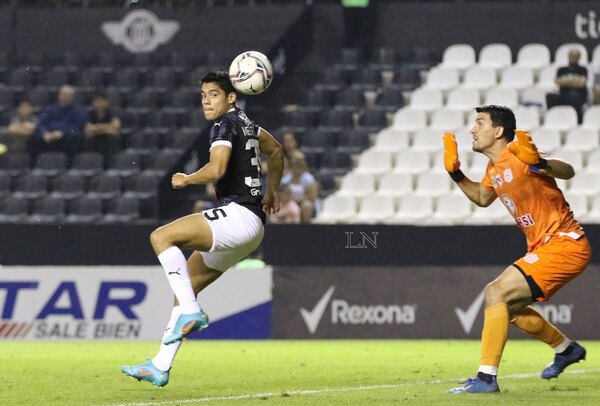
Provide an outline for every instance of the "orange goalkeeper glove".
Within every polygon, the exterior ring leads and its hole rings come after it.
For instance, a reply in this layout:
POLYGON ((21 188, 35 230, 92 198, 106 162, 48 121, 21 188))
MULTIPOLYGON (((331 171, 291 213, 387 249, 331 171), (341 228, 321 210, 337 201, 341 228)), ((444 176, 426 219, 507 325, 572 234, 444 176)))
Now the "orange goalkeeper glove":
POLYGON ((522 130, 515 130, 515 133, 517 140, 514 140, 508 144, 509 151, 515 155, 519 160, 526 164, 535 166, 539 168, 544 168, 547 164, 546 160, 540 157, 537 147, 535 146, 529 133, 522 130))
POLYGON ((445 168, 449 173, 451 177, 455 182, 459 182, 463 180, 465 176, 460 169, 460 163, 458 155, 457 143, 455 139, 454 133, 450 132, 446 132, 443 138, 444 146, 444 164, 445 168))

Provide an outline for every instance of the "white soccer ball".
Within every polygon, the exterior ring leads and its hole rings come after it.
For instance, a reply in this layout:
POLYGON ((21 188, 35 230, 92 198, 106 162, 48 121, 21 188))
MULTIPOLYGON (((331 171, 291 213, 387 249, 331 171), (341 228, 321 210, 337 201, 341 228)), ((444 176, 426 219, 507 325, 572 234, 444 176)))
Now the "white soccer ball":
POLYGON ((229 76, 234 87, 240 92, 249 95, 254 95, 262 93, 268 88, 272 81, 273 77, 273 71, 271 63, 265 55, 256 51, 248 51, 240 54, 233 60, 229 68, 229 76))

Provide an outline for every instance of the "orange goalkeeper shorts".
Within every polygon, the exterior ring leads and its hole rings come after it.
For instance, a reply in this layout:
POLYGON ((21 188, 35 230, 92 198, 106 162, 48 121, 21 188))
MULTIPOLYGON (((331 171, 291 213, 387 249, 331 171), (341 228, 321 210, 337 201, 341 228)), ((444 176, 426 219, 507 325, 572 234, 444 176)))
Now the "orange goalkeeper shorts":
POLYGON ((571 236, 564 234, 554 236, 547 242, 518 260, 513 264, 525 277, 532 291, 532 298, 537 301, 546 301, 557 291, 568 282, 580 274, 587 266, 591 258, 591 248, 588 240, 584 234, 575 239, 571 236))

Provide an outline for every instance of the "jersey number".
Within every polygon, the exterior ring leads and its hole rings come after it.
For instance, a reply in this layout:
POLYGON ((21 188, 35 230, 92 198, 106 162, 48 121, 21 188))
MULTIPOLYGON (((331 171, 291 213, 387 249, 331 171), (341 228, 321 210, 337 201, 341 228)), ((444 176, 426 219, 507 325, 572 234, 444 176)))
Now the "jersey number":
POLYGON ((246 176, 244 180, 246 185, 252 188, 261 187, 262 184, 260 175, 261 165, 260 157, 259 140, 252 138, 247 141, 245 148, 247 150, 254 150, 255 157, 251 157, 251 165, 255 167, 257 172, 257 177, 246 176))
POLYGON ((212 210, 212 215, 207 212, 203 213, 206 219, 210 220, 211 221, 217 220, 221 217, 227 217, 227 213, 221 208, 216 208, 212 210))

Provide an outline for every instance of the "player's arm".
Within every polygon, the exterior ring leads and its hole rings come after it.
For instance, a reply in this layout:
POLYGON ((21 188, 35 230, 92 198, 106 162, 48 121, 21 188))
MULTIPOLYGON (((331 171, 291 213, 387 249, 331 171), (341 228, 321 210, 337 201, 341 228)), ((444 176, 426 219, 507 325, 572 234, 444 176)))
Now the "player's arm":
POLYGON ((524 163, 533 166, 538 169, 541 174, 561 179, 569 179, 573 177, 575 173, 574 168, 568 163, 562 160, 542 157, 533 142, 531 136, 527 132, 519 130, 515 130, 516 139, 508 144, 509 151, 524 163))
POLYGON ((224 145, 216 145, 211 149, 209 162, 193 174, 187 175, 183 173, 177 173, 172 176, 172 184, 173 188, 177 189, 185 187, 189 185, 205 184, 217 181, 224 175, 228 165, 231 154, 231 147, 224 145))
POLYGON ((469 199, 477 205, 481 207, 487 207, 494 201, 497 196, 493 190, 488 190, 479 182, 475 182, 466 177, 460 169, 460 163, 458 155, 457 144, 453 133, 447 132, 444 136, 444 165, 450 176, 457 184, 458 186, 469 199))
POLYGON ((279 188, 284 166, 283 152, 283 148, 268 131, 260 127, 259 134, 259 150, 267 156, 267 171, 268 171, 266 192, 263 198, 263 209, 267 215, 278 212, 280 207, 278 190, 279 188))

